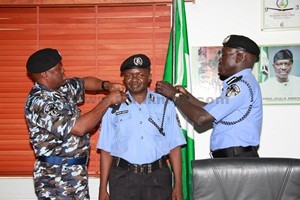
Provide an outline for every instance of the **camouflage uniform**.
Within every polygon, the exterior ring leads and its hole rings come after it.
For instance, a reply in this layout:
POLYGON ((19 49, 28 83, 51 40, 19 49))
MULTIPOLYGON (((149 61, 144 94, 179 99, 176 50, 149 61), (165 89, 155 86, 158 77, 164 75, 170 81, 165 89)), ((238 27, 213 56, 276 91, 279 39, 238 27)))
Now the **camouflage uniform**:
POLYGON ((36 82, 29 94, 25 108, 25 114, 27 123, 30 133, 30 141, 33 147, 36 157, 45 156, 47 157, 52 156, 62 158, 62 164, 51 164, 37 159, 35 163, 33 176, 35 189, 38 199, 89 199, 88 184, 88 176, 87 165, 83 164, 67 165, 67 158, 76 158, 86 156, 88 157, 90 148, 89 134, 80 137, 70 134, 70 132, 80 114, 80 110, 77 105, 83 102, 84 98, 84 93, 83 80, 78 78, 67 79, 65 84, 59 88, 59 92, 51 90, 36 82))

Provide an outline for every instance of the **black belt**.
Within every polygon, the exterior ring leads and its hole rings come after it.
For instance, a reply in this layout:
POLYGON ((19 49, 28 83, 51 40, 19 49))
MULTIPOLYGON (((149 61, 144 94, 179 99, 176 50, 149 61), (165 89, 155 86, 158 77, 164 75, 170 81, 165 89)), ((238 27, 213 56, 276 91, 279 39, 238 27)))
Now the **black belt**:
POLYGON ((114 165, 122 168, 131 172, 138 174, 149 174, 156 170, 163 168, 168 166, 166 161, 165 157, 163 157, 151 163, 147 164, 137 165, 139 164, 132 164, 125 160, 117 157, 116 159, 115 157, 114 165))
POLYGON ((88 161, 88 156, 73 158, 64 157, 52 156, 39 156, 37 159, 42 162, 46 162, 50 164, 61 165, 67 163, 68 166, 77 165, 87 165, 88 161))
POLYGON ((223 149, 219 149, 212 152, 212 154, 214 158, 223 157, 234 157, 239 154, 246 152, 253 151, 257 151, 257 147, 253 146, 249 146, 245 147, 240 146, 238 147, 231 147, 223 149))

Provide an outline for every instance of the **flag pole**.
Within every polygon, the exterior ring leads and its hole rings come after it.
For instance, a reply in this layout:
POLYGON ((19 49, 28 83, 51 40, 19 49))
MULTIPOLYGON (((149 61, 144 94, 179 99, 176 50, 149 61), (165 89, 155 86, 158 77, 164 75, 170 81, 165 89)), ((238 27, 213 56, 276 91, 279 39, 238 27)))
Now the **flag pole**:
POLYGON ((172 84, 174 85, 176 81, 176 76, 175 78, 176 71, 175 73, 176 67, 175 68, 176 64, 176 12, 177 0, 172 0, 172 84))

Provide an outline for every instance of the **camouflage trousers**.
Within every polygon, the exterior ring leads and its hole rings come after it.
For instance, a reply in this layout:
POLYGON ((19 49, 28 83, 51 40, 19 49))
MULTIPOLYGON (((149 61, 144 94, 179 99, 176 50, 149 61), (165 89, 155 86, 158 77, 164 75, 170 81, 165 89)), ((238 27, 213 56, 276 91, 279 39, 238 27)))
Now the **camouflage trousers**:
POLYGON ((67 164, 59 165, 54 165, 38 161, 35 162, 33 175, 34 181, 35 191, 37 196, 39 200, 89 200, 88 177, 88 173, 87 166, 83 165, 77 165, 67 166, 67 164))

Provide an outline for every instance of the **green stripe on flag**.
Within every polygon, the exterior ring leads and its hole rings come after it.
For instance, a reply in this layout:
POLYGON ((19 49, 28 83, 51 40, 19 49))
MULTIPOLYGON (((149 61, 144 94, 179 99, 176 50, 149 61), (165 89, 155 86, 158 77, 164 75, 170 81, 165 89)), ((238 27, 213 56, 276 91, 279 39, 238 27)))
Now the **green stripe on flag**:
MULTIPOLYGON (((174 0, 176 5, 175 14, 175 23, 173 26, 173 28, 175 24, 175 33, 171 31, 169 43, 163 80, 170 83, 174 85, 181 85, 191 92, 191 84, 189 72, 190 72, 189 57, 189 51, 187 31, 186 20, 186 16, 185 9, 184 0, 174 0), (175 40, 172 39, 175 34, 175 40), (176 43, 173 45, 174 41, 176 43)), ((187 119, 178 112, 180 119, 183 133, 187 141, 187 145, 182 148, 182 173, 183 195, 185 200, 192 200, 192 170, 191 161, 195 159, 194 146, 194 140, 193 129, 192 125, 187 122, 187 119)))

